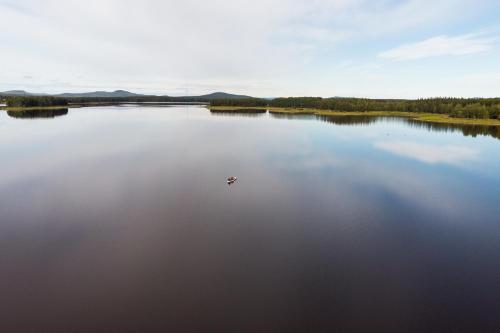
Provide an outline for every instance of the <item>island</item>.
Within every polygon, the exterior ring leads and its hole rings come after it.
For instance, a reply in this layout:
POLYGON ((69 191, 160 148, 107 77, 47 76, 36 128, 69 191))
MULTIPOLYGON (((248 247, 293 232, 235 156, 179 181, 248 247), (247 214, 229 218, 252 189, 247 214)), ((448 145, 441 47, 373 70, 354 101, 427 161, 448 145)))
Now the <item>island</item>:
POLYGON ((302 115, 309 114, 323 116, 379 116, 406 117, 418 121, 439 123, 500 126, 500 98, 473 98, 469 99, 461 98, 439 98, 412 100, 371 99, 353 98, 290 97, 286 98, 264 99, 237 99, 215 100, 210 102, 209 109, 213 112, 251 112, 251 110, 265 108, 271 113, 279 114, 302 115))

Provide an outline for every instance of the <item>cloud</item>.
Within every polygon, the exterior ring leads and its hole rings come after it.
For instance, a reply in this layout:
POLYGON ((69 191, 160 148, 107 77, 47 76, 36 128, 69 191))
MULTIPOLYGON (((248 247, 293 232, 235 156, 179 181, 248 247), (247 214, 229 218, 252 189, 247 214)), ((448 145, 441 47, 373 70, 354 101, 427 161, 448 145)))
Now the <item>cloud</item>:
POLYGON ((214 0, 210 1, 188 0, 85 0, 0 0, 0 30, 6 32, 0 36, 1 51, 0 56, 0 90, 21 89, 49 92, 126 89, 146 93, 170 93, 178 87, 185 87, 192 93, 206 93, 217 89, 259 96, 310 95, 375 95, 374 90, 384 88, 392 92, 398 87, 377 86, 366 80, 366 58, 373 59, 375 46, 385 39, 402 38, 405 33, 417 33, 423 25, 429 30, 456 22, 470 24, 470 19, 499 6, 492 0, 484 0, 480 4, 472 0, 399 0, 381 1, 359 0, 214 0), (31 73, 34 79, 24 78, 19 73, 31 73), (54 85, 53 80, 70 84, 54 85), (367 82, 365 87, 360 87, 360 81, 367 82))
POLYGON ((390 50, 378 54, 379 58, 391 60, 413 60, 433 57, 446 56, 456 56, 480 53, 490 50, 499 39, 491 37, 482 37, 473 33, 454 37, 449 37, 445 35, 433 37, 420 42, 405 44, 390 50))
POLYGON ((375 147, 382 150, 401 156, 417 160, 425 163, 432 164, 444 163, 457 165, 463 162, 477 159, 479 155, 479 151, 464 147, 450 145, 442 146, 425 144, 421 144, 413 142, 396 142, 384 141, 375 143, 375 147))

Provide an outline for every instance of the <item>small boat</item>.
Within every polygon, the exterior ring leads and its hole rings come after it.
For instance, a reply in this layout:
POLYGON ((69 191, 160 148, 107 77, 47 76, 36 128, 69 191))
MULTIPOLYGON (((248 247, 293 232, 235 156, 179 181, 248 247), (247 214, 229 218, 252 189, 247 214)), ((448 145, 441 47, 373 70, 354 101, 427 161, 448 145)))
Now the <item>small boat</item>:
POLYGON ((237 177, 232 176, 227 178, 227 183, 230 185, 234 183, 235 181, 236 183, 237 177))

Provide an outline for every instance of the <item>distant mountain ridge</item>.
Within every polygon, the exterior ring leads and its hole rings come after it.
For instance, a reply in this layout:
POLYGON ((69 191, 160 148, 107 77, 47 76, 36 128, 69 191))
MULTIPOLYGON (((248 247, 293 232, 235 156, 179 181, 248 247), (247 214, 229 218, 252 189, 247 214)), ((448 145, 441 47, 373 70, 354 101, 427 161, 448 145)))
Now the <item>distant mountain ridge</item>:
POLYGON ((146 95, 138 94, 129 92, 124 90, 115 90, 117 91, 109 92, 103 91, 99 91, 84 93, 68 93, 58 94, 54 96, 61 97, 65 97, 69 98, 74 97, 89 97, 104 98, 111 97, 109 98, 116 97, 127 97, 148 96, 146 95))
POLYGON ((5 96, 43 96, 47 94, 40 94, 30 93, 23 90, 9 90, 11 91, 0 92, 0 95, 5 96))
POLYGON ((252 98, 251 96, 241 95, 236 95, 223 92, 217 92, 213 93, 199 96, 185 96, 188 97, 196 97, 206 99, 237 99, 248 98, 252 98))
POLYGON ((32 93, 22 90, 9 90, 11 91, 0 92, 0 96, 51 96, 69 98, 115 98, 138 97, 146 97, 150 96, 159 97, 170 97, 182 99, 183 98, 206 100, 215 99, 232 99, 251 98, 251 96, 230 94, 223 92, 215 92, 210 94, 195 96, 182 96, 152 95, 138 94, 123 90, 116 90, 111 92, 103 91, 98 91, 82 93, 72 93, 50 94, 42 94, 32 93))

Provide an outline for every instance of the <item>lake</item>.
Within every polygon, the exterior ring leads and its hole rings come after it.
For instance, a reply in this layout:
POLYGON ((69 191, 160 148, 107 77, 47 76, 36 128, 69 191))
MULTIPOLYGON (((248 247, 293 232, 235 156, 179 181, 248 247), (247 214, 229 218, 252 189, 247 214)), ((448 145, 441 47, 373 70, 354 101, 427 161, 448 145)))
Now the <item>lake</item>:
POLYGON ((0 112, 0 296, 0 326, 4 332, 401 332, 500 332, 500 136, 497 128, 423 124, 400 118, 290 116, 266 113, 256 114, 212 113, 201 106, 129 105, 21 113, 0 112), (227 176, 238 176, 237 182, 228 187, 227 176))

